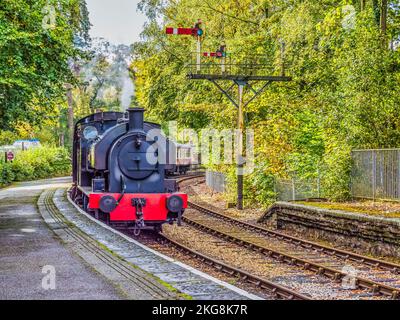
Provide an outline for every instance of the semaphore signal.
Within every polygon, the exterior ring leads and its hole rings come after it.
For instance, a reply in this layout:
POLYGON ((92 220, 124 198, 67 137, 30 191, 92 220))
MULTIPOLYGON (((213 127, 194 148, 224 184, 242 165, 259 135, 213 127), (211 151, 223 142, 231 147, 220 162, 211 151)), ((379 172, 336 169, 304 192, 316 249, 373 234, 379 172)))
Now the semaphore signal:
POLYGON ((217 52, 203 52, 203 56, 206 57, 221 59, 221 69, 222 73, 225 73, 226 71, 226 58, 228 55, 227 51, 226 50, 226 46, 225 44, 221 44, 221 46, 215 51, 217 52))
POLYGON ((204 33, 202 29, 194 28, 179 28, 167 27, 166 30, 166 34, 175 35, 183 35, 200 36, 200 38, 203 34, 204 33))
POLYGON ((210 57, 223 58, 228 56, 227 52, 225 51, 226 47, 225 46, 223 50, 221 50, 222 47, 215 52, 203 52, 203 56, 206 57, 210 57))
POLYGON ((250 61, 250 63, 240 63, 236 64, 229 62, 227 65, 226 60, 229 56, 225 43, 221 44, 218 50, 214 52, 201 52, 201 43, 204 33, 201 27, 202 22, 200 18, 193 28, 166 28, 166 33, 172 35, 190 35, 197 38, 196 64, 189 64, 188 79, 205 80, 209 80, 238 108, 238 128, 240 133, 238 141, 237 168, 237 209, 243 210, 243 196, 244 176, 246 160, 243 150, 245 125, 244 116, 244 109, 256 98, 263 93, 267 86, 274 82, 291 81, 291 78, 284 75, 284 69, 282 66, 282 76, 275 76, 265 75, 266 65, 258 62, 250 61), (216 69, 212 68, 217 64, 209 63, 205 64, 202 73, 201 66, 201 57, 216 58, 220 61, 221 71, 215 72, 216 69), (233 83, 226 89, 221 84, 222 81, 232 81, 233 83), (250 89, 248 94, 249 98, 246 102, 244 90, 247 86, 250 89), (238 89, 237 100, 232 91, 236 85, 238 89), (259 88, 253 87, 253 83, 264 82, 259 88), (196 71, 193 72, 192 66, 196 66, 196 71))
POLYGON ((201 68, 201 43, 204 32, 202 28, 201 27, 202 23, 201 19, 198 19, 193 28, 186 28, 178 27, 180 28, 167 27, 166 30, 166 34, 171 35, 193 36, 197 38, 197 49, 196 53, 197 55, 196 64, 196 68, 197 72, 200 72, 201 68))

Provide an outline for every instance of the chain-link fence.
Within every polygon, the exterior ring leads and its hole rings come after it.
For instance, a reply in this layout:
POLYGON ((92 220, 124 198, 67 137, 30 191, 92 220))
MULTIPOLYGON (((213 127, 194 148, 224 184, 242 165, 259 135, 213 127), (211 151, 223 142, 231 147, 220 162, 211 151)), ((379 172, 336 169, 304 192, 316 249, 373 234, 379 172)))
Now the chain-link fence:
POLYGON ((292 201, 308 199, 313 198, 322 198, 320 179, 316 179, 303 180, 297 179, 275 179, 275 189, 276 197, 278 201, 292 201))
MULTIPOLYGON (((400 149, 372 149, 368 150, 356 150, 352 151, 352 156, 353 164, 351 174, 351 190, 353 198, 360 198, 378 200, 400 200, 400 149)), ((319 178, 306 180, 296 178, 294 179, 275 179, 275 191, 277 200, 282 201, 291 201, 315 198, 323 198, 324 195, 319 178)), ((226 187, 226 180, 224 174, 216 172, 207 171, 206 176, 207 185, 217 192, 224 192, 226 187)))
POLYGON ((225 192, 226 188, 226 177, 223 173, 206 170, 206 182, 207 186, 211 188, 214 191, 222 193, 225 192))
MULTIPOLYGON (((277 200, 282 201, 291 201, 308 199, 313 198, 321 198, 322 196, 320 180, 319 178, 315 179, 304 180, 296 179, 275 179, 275 191, 277 200)), ((206 183, 213 191, 222 193, 226 191, 226 177, 223 173, 206 170, 206 183)))
POLYGON ((351 178, 351 186, 352 196, 355 198, 360 198, 390 200, 400 200, 400 149, 373 149, 369 150, 354 150, 352 153, 353 164, 351 178))

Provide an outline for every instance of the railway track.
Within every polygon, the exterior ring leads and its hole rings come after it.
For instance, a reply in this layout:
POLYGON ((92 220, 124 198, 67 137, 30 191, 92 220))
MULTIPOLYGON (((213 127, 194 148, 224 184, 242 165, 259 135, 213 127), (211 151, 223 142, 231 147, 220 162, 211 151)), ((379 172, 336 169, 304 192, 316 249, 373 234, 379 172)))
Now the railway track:
MULTIPOLYGON (((335 248, 288 235, 280 232, 234 218, 190 201, 188 201, 188 205, 192 208, 209 215, 217 217, 237 226, 245 228, 252 231, 259 232, 268 237, 274 238, 309 249, 314 249, 319 251, 324 254, 337 257, 344 260, 358 262, 373 267, 392 272, 395 274, 400 274, 400 265, 386 261, 381 260, 362 255, 352 252, 335 248)), ((180 181, 178 183, 200 177, 201 175, 197 176, 187 177, 180 181)))
POLYGON ((158 299, 176 299, 176 295, 165 289, 161 286, 155 283, 151 283, 143 280, 143 275, 135 268, 128 263, 122 260, 103 248, 99 243, 83 232, 79 229, 71 225, 71 224, 59 211, 53 202, 53 197, 56 190, 47 190, 44 194, 42 203, 41 204, 47 212, 50 217, 53 218, 57 225, 56 229, 62 229, 62 233, 66 235, 68 240, 68 238, 73 239, 76 244, 74 248, 80 256, 83 252, 84 256, 88 254, 96 257, 101 265, 103 270, 105 270, 110 274, 114 274, 114 278, 119 278, 127 282, 124 286, 128 291, 131 290, 131 286, 137 288, 138 286, 151 297, 158 299))
MULTIPOLYGON (((203 207, 196 204, 190 203, 191 207, 201 214, 186 214, 183 220, 188 225, 226 241, 230 242, 262 254, 281 263, 283 263, 310 271, 320 276, 324 276, 334 282, 340 282, 349 275, 339 267, 345 258, 348 259, 351 255, 346 256, 327 253, 319 245, 302 240, 294 241, 294 239, 288 240, 290 238, 279 237, 271 231, 267 229, 243 222, 226 216, 203 207)), ((355 288, 362 290, 367 290, 376 295, 380 295, 394 299, 400 299, 400 278, 395 281, 393 277, 386 278, 386 284, 381 281, 376 281, 370 278, 355 276, 355 288), (396 287, 392 285, 388 285, 389 282, 396 282, 396 287)), ((392 275, 397 274, 398 270, 397 266, 377 260, 380 264, 376 262, 372 266, 375 268, 387 268, 382 272, 388 272, 392 275)), ((365 257, 365 261, 361 260, 359 254, 352 257, 357 257, 357 263, 362 264, 362 267, 366 267, 370 268, 372 261, 376 260, 365 257)), ((372 269, 362 271, 365 275, 372 269)), ((374 269, 373 275, 377 273, 374 269)))
MULTIPOLYGON (((191 226, 225 240, 248 248, 286 264, 303 268, 336 282, 342 281, 344 277, 348 276, 347 272, 343 271, 343 262, 347 265, 356 266, 363 276, 355 276, 355 284, 357 288, 369 291, 376 295, 380 295, 394 299, 400 299, 400 265, 331 247, 288 235, 257 225, 236 219, 201 205, 189 201, 188 206, 205 216, 215 218, 208 224, 201 216, 191 220, 192 215, 186 214, 183 220, 191 226), (239 235, 245 231, 248 233, 239 235)), ((194 178, 188 177, 184 181, 194 178)))
POLYGON ((195 172, 195 173, 184 175, 186 176, 179 177, 176 179, 178 184, 179 185, 184 182, 199 178, 205 178, 205 173, 203 172, 195 172))
POLYGON ((236 219, 216 211, 207 208, 198 204, 189 201, 189 207, 190 207, 208 215, 214 216, 237 226, 260 233, 270 238, 273 238, 308 249, 313 249, 327 255, 334 256, 340 259, 364 264, 371 267, 379 268, 383 270, 389 271, 395 274, 400 274, 400 265, 386 261, 381 260, 358 254, 352 252, 323 245, 296 237, 291 236, 283 233, 257 225, 236 219))
MULTIPOLYGON (((325 246, 312 242, 290 236, 259 226, 233 218, 189 201, 189 207, 195 210, 198 214, 186 214, 183 219, 186 224, 196 229, 211 235, 224 241, 246 249, 292 267, 300 268, 305 271, 313 273, 318 276, 323 276, 333 282, 337 283, 342 281, 348 274, 335 267, 330 266, 325 263, 316 261, 315 256, 322 255, 344 261, 350 261, 362 264, 367 267, 374 268, 397 275, 400 271, 400 266, 392 263, 325 246), (279 250, 268 245, 265 239, 272 240, 294 247, 290 253, 286 250, 279 250), (304 259, 304 251, 299 253, 299 247, 315 257, 308 256, 304 259), (260 243, 262 239, 264 243, 260 243)), ((158 234, 158 238, 163 245, 169 245, 181 253, 215 270, 248 283, 279 299, 300 300, 310 300, 312 297, 262 277, 242 268, 238 268, 234 263, 226 263, 219 259, 188 246, 165 234, 158 234)), ((400 282, 397 287, 366 278, 356 276, 355 281, 356 290, 366 290, 374 294, 395 299, 400 299, 400 282)), ((194 174, 177 179, 179 184, 186 181, 203 177, 203 174, 194 174)))
MULTIPOLYGON (((254 275, 239 268, 229 265, 218 260, 203 254, 176 241, 164 234, 158 233, 156 236, 158 243, 172 247, 179 252, 208 266, 211 267, 219 273, 224 273, 231 277, 240 278, 240 280, 258 288, 264 291, 269 295, 278 299, 291 300, 311 300, 310 296, 307 296, 268 280, 254 275)), ((204 177, 204 173, 193 173, 177 179, 178 184, 195 179, 204 177)), ((129 231, 125 229, 125 233, 129 235, 129 231)))
POLYGON ((225 273, 232 277, 240 277, 240 279, 265 291, 270 295, 278 299, 293 300, 312 300, 307 296, 273 282, 263 278, 254 275, 241 269, 235 267, 203 254, 184 245, 176 241, 164 234, 160 233, 158 241, 165 245, 173 246, 177 250, 193 259, 195 259, 213 268, 218 272, 225 273))
MULTIPOLYGON (((218 273, 225 273, 231 277, 240 278, 240 280, 258 288, 266 292, 270 296, 278 299, 291 300, 310 300, 310 297, 301 294, 295 291, 263 278, 255 276, 245 271, 207 256, 199 252, 189 248, 165 235, 161 233, 156 234, 157 242, 173 247, 181 253, 204 264, 215 269, 218 273)), ((61 214, 59 214, 51 200, 52 194, 46 195, 46 207, 57 221, 61 223, 65 223, 61 214)), ((194 174, 185 176, 177 179, 179 183, 186 181, 204 177, 204 173, 196 173, 194 174)), ((117 228, 117 230, 121 231, 130 236, 130 229, 124 228, 117 228)), ((83 233, 80 237, 86 237, 83 233)), ((72 229, 70 232, 74 232, 72 229)))

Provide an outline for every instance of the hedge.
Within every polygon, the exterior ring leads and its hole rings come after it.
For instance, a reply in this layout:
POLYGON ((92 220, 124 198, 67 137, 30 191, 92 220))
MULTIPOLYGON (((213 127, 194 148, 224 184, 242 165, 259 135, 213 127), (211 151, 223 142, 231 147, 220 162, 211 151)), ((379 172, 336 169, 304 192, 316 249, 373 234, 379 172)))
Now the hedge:
POLYGON ((43 147, 17 152, 14 161, 6 163, 4 161, 4 155, 1 155, 0 166, 0 186, 4 186, 9 184, 14 181, 27 181, 52 177, 59 176, 69 175, 71 171, 71 160, 67 149, 54 147, 43 146, 43 147))

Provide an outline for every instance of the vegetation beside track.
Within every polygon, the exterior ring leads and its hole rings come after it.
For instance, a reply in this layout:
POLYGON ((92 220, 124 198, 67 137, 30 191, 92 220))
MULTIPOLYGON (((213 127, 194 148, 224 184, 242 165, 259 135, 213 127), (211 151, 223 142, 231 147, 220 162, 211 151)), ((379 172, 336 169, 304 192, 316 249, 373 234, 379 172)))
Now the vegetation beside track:
MULTIPOLYGON (((194 42, 190 37, 166 37, 166 26, 191 26, 200 18, 203 22, 204 34, 203 51, 215 51, 222 43, 226 44, 229 55, 235 62, 256 64, 258 57, 264 57, 272 75, 280 74, 282 66, 294 81, 270 85, 262 95, 245 108, 246 127, 255 130, 255 171, 245 179, 244 193, 246 206, 266 206, 275 200, 275 179, 319 180, 323 196, 332 200, 348 200, 350 196, 351 149, 398 147, 400 142, 400 96, 397 91, 400 75, 400 6, 397 0, 349 1, 228 0, 224 1, 194 0, 167 1, 140 0, 137 7, 149 18, 142 33, 142 40, 130 46, 109 43, 106 39, 89 39, 89 13, 85 0, 71 0, 55 6, 56 23, 48 23, 50 0, 13 0, 0 3, 0 145, 12 143, 16 136, 23 138, 34 137, 45 143, 70 146, 73 121, 97 110, 119 110, 129 106, 131 92, 124 92, 125 80, 134 79, 136 90, 134 102, 146 108, 146 119, 166 125, 169 120, 177 121, 180 128, 192 128, 198 131, 205 128, 228 129, 237 127, 236 108, 209 82, 187 81, 186 74, 194 42), (133 60, 128 72, 126 67, 132 56, 133 60)), ((235 167, 229 164, 208 164, 209 168, 226 173, 228 189, 226 199, 233 203, 236 191, 235 167)), ((212 59, 208 62, 219 64, 219 60, 212 59)))
POLYGON ((381 202, 373 201, 368 200, 368 201, 341 202, 324 202, 302 201, 297 201, 296 203, 302 204, 310 206, 314 206, 319 208, 335 210, 341 210, 349 212, 361 213, 378 216, 381 216, 389 218, 400 218, 400 204, 392 202, 381 202))
MULTIPOLYGON (((236 61, 246 61, 261 55, 270 59, 270 66, 278 69, 284 61, 287 76, 292 76, 293 82, 269 85, 264 94, 245 108, 246 126, 255 130, 255 172, 245 179, 245 205, 267 205, 275 200, 274 178, 316 179, 319 175, 324 196, 332 200, 347 200, 350 196, 351 149, 398 147, 400 141, 398 80, 400 76, 399 22, 400 10, 398 1, 282 1, 227 0, 223 1, 186 0, 169 2, 142 0, 139 6, 150 20, 143 33, 143 41, 134 45, 135 60, 133 64, 137 76, 136 87, 137 101, 149 110, 154 120, 163 122, 175 119, 180 127, 225 129, 236 127, 237 115, 235 108, 209 81, 195 82, 186 80, 188 57, 193 48, 193 40, 180 37, 165 37, 165 26, 186 26, 200 18, 203 20, 205 32, 204 51, 214 51, 223 41, 236 61), (387 13, 379 6, 386 3, 387 13), (282 44, 286 51, 282 57, 282 44)), ((235 199, 236 182, 235 167, 228 165, 211 165, 212 169, 227 173, 230 201, 235 199)))
POLYGON ((69 175, 71 171, 71 162, 68 150, 63 148, 48 146, 41 146, 43 147, 17 152, 14 162, 4 163, 4 155, 0 161, 0 187, 5 186, 15 181, 26 181, 46 178, 58 176, 69 175))

